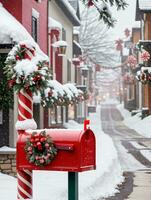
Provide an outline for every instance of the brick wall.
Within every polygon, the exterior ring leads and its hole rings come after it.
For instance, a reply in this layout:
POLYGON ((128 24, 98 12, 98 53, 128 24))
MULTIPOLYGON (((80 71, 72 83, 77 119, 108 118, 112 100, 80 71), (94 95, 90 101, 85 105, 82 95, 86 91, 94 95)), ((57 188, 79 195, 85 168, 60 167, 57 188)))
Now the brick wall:
POLYGON ((0 152, 0 172, 6 174, 16 177, 16 153, 14 152, 0 152))

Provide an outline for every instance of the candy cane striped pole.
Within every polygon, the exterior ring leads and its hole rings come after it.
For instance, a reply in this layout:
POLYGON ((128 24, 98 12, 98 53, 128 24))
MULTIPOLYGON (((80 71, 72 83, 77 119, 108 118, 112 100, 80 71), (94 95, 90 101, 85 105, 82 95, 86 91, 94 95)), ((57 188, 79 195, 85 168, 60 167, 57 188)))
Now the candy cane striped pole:
POLYGON ((33 102, 31 90, 30 92, 29 90, 25 92, 26 91, 21 90, 18 95, 18 120, 21 121, 28 119, 32 119, 33 117, 33 102))
MULTIPOLYGON (((20 122, 24 122, 24 120, 32 119, 33 117, 33 103, 31 90, 30 92, 29 90, 25 91, 21 90, 18 95, 18 121, 20 122)), ((32 171, 28 170, 19 170, 17 171, 18 187, 18 194, 17 196, 18 200, 31 199, 32 199, 32 171)), ((18 130, 18 133, 21 134, 23 130, 21 131, 18 130)))

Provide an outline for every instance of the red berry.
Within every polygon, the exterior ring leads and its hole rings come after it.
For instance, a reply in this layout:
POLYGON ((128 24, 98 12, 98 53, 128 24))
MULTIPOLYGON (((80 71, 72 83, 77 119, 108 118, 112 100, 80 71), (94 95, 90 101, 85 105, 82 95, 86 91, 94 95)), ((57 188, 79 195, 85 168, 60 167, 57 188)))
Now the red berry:
POLYGON ((32 142, 34 142, 36 141, 32 138, 31 137, 30 142, 34 143, 32 142))
POLYGON ((42 142, 45 142, 46 139, 43 137, 39 140, 42 142))
POLYGON ((20 60, 20 59, 19 55, 17 55, 15 56, 16 60, 20 60))
POLYGON ((41 143, 39 142, 36 143, 37 146, 41 146, 41 143))

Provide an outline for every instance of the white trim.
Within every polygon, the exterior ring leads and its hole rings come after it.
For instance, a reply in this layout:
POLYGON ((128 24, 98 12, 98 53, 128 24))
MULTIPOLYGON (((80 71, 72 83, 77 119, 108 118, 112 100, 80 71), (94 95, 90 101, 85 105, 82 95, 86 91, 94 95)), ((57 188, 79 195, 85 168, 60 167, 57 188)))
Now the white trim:
POLYGON ((32 9, 32 16, 36 18, 37 19, 38 19, 40 14, 39 13, 38 11, 33 8, 32 9))

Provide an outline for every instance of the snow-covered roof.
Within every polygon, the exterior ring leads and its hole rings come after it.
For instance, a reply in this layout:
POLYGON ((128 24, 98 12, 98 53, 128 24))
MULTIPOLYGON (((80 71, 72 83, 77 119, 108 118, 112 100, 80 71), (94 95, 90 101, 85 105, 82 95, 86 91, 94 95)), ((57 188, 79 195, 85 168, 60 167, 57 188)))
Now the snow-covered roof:
POLYGON ((142 10, 151 10, 151 0, 139 0, 139 9, 142 10))
POLYGON ((0 44, 9 44, 13 42, 14 42, 18 43, 24 41, 27 43, 31 44, 35 47, 38 54, 45 59, 49 59, 48 58, 39 47, 39 46, 34 40, 32 37, 20 22, 16 20, 16 18, 11 15, 3 6, 0 2, 0 19, 4 19, 0 21, 0 44))
POLYGON ((61 9, 71 22, 72 22, 73 26, 78 26, 80 25, 80 21, 76 14, 76 12, 69 2, 68 0, 58 0, 56 1, 55 1, 61 9))
POLYGON ((57 41, 51 45, 55 46, 53 47, 59 47, 63 46, 67 47, 68 45, 66 41, 60 40, 58 41, 57 41))
POLYGON ((0 4, 0 19, 3 19, 0 22, 0 43, 2 44, 11 43, 13 41, 18 43, 19 42, 23 40, 29 40, 34 41, 30 34, 27 31, 21 24, 20 22, 15 19, 15 17, 14 17, 5 9, 1 3, 0 4))
POLYGON ((48 27, 51 29, 57 29, 62 30, 62 24, 58 21, 50 17, 49 16, 48 23, 48 27))

